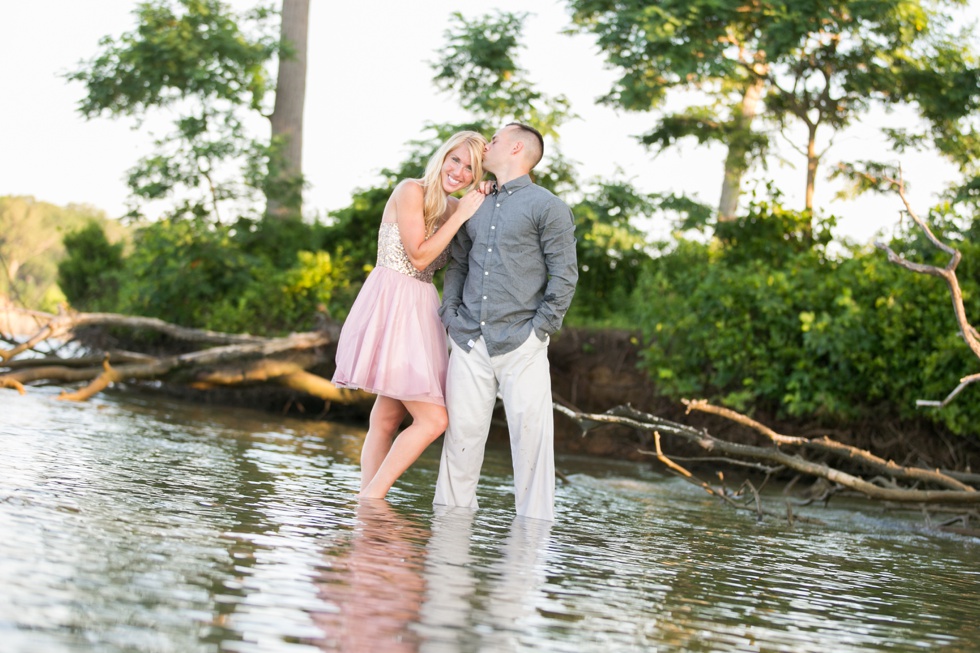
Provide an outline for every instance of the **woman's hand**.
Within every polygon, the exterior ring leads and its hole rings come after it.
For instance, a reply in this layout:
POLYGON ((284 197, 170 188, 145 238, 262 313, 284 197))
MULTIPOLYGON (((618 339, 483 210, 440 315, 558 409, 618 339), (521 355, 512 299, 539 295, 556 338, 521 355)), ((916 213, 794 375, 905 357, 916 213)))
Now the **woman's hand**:
MULTIPOLYGON (((462 223, 467 221, 475 212, 480 206, 485 198, 485 193, 483 193, 481 188, 475 188, 465 194, 458 202, 454 216, 462 223)), ((487 182, 481 182, 481 186, 487 182)))
POLYGON ((488 195, 492 193, 495 182, 489 180, 485 180, 480 182, 477 188, 484 196, 488 195))

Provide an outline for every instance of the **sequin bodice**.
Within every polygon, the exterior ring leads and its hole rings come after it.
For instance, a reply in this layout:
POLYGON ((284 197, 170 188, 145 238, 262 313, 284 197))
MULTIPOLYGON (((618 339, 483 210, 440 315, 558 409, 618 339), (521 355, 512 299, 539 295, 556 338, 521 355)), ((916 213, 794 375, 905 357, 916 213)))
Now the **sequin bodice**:
POLYGON ((382 222, 379 228, 377 266, 391 269, 427 283, 431 283, 435 272, 447 263, 449 256, 449 249, 444 250, 425 270, 420 271, 411 263, 404 248, 396 222, 382 222))

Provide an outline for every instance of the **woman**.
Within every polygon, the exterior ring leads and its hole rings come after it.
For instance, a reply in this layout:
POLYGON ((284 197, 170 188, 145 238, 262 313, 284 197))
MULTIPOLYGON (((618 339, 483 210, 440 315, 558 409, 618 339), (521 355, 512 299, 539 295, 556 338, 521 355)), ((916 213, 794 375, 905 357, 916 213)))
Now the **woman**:
POLYGON ((396 186, 385 207, 379 231, 377 265, 366 280, 344 324, 338 344, 333 382, 339 387, 359 388, 378 395, 371 413, 369 429, 361 453, 361 498, 383 498, 396 480, 445 429, 448 421, 444 397, 448 352, 445 331, 438 316, 439 298, 432 281, 433 273, 448 261, 448 246, 459 228, 473 215, 485 196, 478 186, 483 174, 482 155, 487 140, 477 132, 465 131, 451 136, 429 160, 423 179, 405 179, 396 186), (406 414, 412 415, 412 425, 394 437, 406 414), (460 200, 450 195, 465 188, 469 190, 460 200))

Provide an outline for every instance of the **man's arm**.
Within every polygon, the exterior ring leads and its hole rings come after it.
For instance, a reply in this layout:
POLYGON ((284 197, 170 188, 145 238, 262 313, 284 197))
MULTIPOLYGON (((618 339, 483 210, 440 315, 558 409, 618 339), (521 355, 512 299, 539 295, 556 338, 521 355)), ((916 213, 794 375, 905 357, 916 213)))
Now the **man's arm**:
POLYGON ((578 270, 573 216, 567 205, 557 199, 544 210, 541 222, 540 241, 548 274, 548 280, 543 299, 532 322, 533 327, 539 338, 543 339, 559 330, 573 297, 578 278, 578 270))
POLYGON ((462 302, 462 296, 468 269, 468 255, 472 244, 465 225, 457 233, 450 244, 450 257, 444 278, 443 297, 439 312, 441 320, 446 328, 455 319, 458 308, 462 302))

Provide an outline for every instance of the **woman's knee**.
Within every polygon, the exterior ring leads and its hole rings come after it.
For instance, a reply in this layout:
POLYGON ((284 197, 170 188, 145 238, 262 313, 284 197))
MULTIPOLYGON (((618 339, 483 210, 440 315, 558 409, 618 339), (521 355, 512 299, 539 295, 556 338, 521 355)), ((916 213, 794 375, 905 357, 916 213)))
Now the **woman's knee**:
POLYGON ((416 410, 412 413, 415 424, 419 426, 434 440, 444 433, 448 425, 448 415, 445 407, 434 404, 424 404, 421 406, 416 406, 416 410))
POLYGON ((401 402, 385 397, 379 397, 374 406, 371 412, 370 419, 370 428, 392 433, 398 430, 407 413, 405 407, 401 402))
POLYGON ((435 411, 432 421, 432 430, 435 435, 433 439, 443 434, 448 427, 448 414, 445 408, 440 407, 440 411, 435 411))

